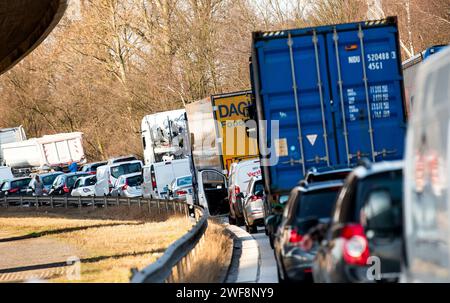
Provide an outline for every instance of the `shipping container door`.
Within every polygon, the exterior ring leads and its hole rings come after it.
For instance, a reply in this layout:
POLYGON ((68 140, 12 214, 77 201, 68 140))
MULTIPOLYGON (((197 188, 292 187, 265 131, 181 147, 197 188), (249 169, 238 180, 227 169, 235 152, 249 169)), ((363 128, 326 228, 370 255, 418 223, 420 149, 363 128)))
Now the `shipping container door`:
POLYGON ((259 64, 262 102, 264 103, 264 115, 269 124, 273 121, 279 121, 279 135, 272 133, 270 126, 267 127, 267 141, 273 146, 277 156, 278 164, 270 166, 271 188, 276 191, 290 190, 303 176, 306 171, 312 167, 335 165, 337 161, 335 153, 335 142, 333 138, 333 122, 330 104, 325 100, 330 100, 328 85, 325 43, 324 36, 312 36, 304 36, 275 39, 268 41, 261 41, 256 44, 259 64))
POLYGON ((336 112, 341 113, 336 121, 337 127, 337 137, 341 164, 352 164, 357 163, 359 157, 366 157, 372 161, 402 159, 404 151, 405 125, 405 119, 401 68, 397 46, 396 28, 392 26, 386 26, 352 31, 336 32, 327 35, 327 40, 332 94, 332 98, 336 112))
POLYGON ((84 157, 84 152, 81 140, 81 138, 75 138, 73 139, 69 139, 68 142, 69 149, 71 160, 78 162, 79 161, 84 157))

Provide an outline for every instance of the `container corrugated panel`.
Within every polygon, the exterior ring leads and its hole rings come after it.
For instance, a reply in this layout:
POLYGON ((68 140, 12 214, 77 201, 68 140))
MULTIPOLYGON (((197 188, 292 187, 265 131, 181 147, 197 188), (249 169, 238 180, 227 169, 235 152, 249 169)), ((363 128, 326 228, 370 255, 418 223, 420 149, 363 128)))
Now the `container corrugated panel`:
POLYGON ((252 84, 255 95, 258 119, 268 120, 269 125, 264 129, 261 125, 258 139, 266 142, 271 146, 279 163, 264 168, 265 182, 271 193, 286 192, 301 180, 307 170, 313 167, 354 166, 362 156, 374 161, 403 159, 406 118, 404 107, 403 83, 398 38, 397 22, 395 17, 375 22, 366 22, 284 31, 273 33, 255 33, 253 37, 252 70, 252 84), (271 121, 279 121, 279 135, 271 131, 271 121))

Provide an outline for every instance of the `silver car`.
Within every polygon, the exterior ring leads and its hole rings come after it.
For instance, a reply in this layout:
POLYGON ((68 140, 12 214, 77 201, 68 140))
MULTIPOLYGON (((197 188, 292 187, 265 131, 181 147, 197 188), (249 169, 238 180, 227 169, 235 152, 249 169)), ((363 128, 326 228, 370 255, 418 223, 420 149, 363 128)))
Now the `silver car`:
POLYGON ((172 199, 176 199, 185 200, 187 194, 192 194, 193 192, 192 177, 193 176, 189 175, 188 176, 184 176, 178 177, 172 181, 170 185, 169 186, 169 195, 172 199))
POLYGON ((243 202, 243 210, 246 230, 251 233, 257 233, 257 225, 264 225, 264 206, 263 202, 264 196, 264 185, 261 176, 251 177, 246 191, 246 195, 243 202))
POLYGON ((127 197, 129 198, 142 197, 142 187, 143 179, 141 173, 131 173, 133 174, 128 174, 120 176, 117 180, 114 187, 111 192, 112 197, 113 196, 127 197))

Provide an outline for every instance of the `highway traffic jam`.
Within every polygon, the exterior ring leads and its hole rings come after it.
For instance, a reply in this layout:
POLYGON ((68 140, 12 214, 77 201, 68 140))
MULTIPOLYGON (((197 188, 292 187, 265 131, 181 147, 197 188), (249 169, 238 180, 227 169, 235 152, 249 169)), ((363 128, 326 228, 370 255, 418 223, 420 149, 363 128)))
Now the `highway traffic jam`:
POLYGON ((393 17, 382 20, 272 32, 260 32, 253 35, 250 71, 252 87, 245 91, 220 94, 187 104, 183 109, 150 114, 142 118, 141 133, 143 160, 134 155, 123 155, 100 162, 90 163, 83 152, 83 133, 67 133, 28 139, 22 127, 0 130, 0 199, 18 195, 101 196, 140 197, 158 199, 178 199, 205 207, 210 215, 227 217, 229 224, 243 226, 250 235, 263 228, 273 250, 279 282, 353 283, 368 282, 450 282, 450 243, 448 167, 450 106, 450 47, 433 46, 406 62, 401 62, 397 20, 393 17))

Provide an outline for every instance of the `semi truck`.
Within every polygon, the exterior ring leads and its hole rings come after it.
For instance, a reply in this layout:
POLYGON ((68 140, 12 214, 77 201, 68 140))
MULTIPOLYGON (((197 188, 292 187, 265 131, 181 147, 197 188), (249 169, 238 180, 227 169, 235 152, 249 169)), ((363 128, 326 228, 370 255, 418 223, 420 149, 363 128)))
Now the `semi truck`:
POLYGON ((252 37, 251 76, 252 88, 255 99, 255 107, 250 112, 253 118, 258 120, 258 138, 262 171, 267 199, 273 204, 279 197, 288 193, 305 175, 311 168, 353 167, 364 157, 373 162, 403 159, 407 116, 405 109, 403 79, 400 55, 398 26, 395 16, 381 20, 269 32, 255 32, 252 37))
POLYGON ((18 142, 3 144, 1 148, 4 159, 4 163, 18 173, 22 172, 26 173, 31 171, 48 170, 52 168, 64 168, 71 162, 82 164, 86 163, 82 139, 83 133, 79 132, 63 133, 52 135, 48 135, 38 138, 33 138, 18 142))
POLYGON ((186 105, 186 113, 188 126, 194 188, 199 188, 195 199, 199 204, 209 208, 210 214, 224 214, 229 212, 227 197, 227 175, 232 163, 247 159, 258 158, 258 151, 256 134, 250 131, 252 124, 248 116, 248 108, 253 102, 251 91, 242 91, 238 92, 214 95, 199 101, 191 103, 186 105))
POLYGON ((185 110, 183 109, 161 112, 145 116, 141 123, 141 132, 144 155, 144 161, 145 165, 161 162, 165 160, 181 159, 186 157, 188 149, 187 150, 186 139, 187 134, 186 129, 185 110))
POLYGON ((404 79, 406 105, 408 116, 409 117, 412 110, 413 103, 416 90, 415 85, 418 70, 420 65, 431 56, 439 52, 444 49, 448 45, 438 45, 430 47, 416 55, 407 60, 405 60, 402 64, 404 79))

